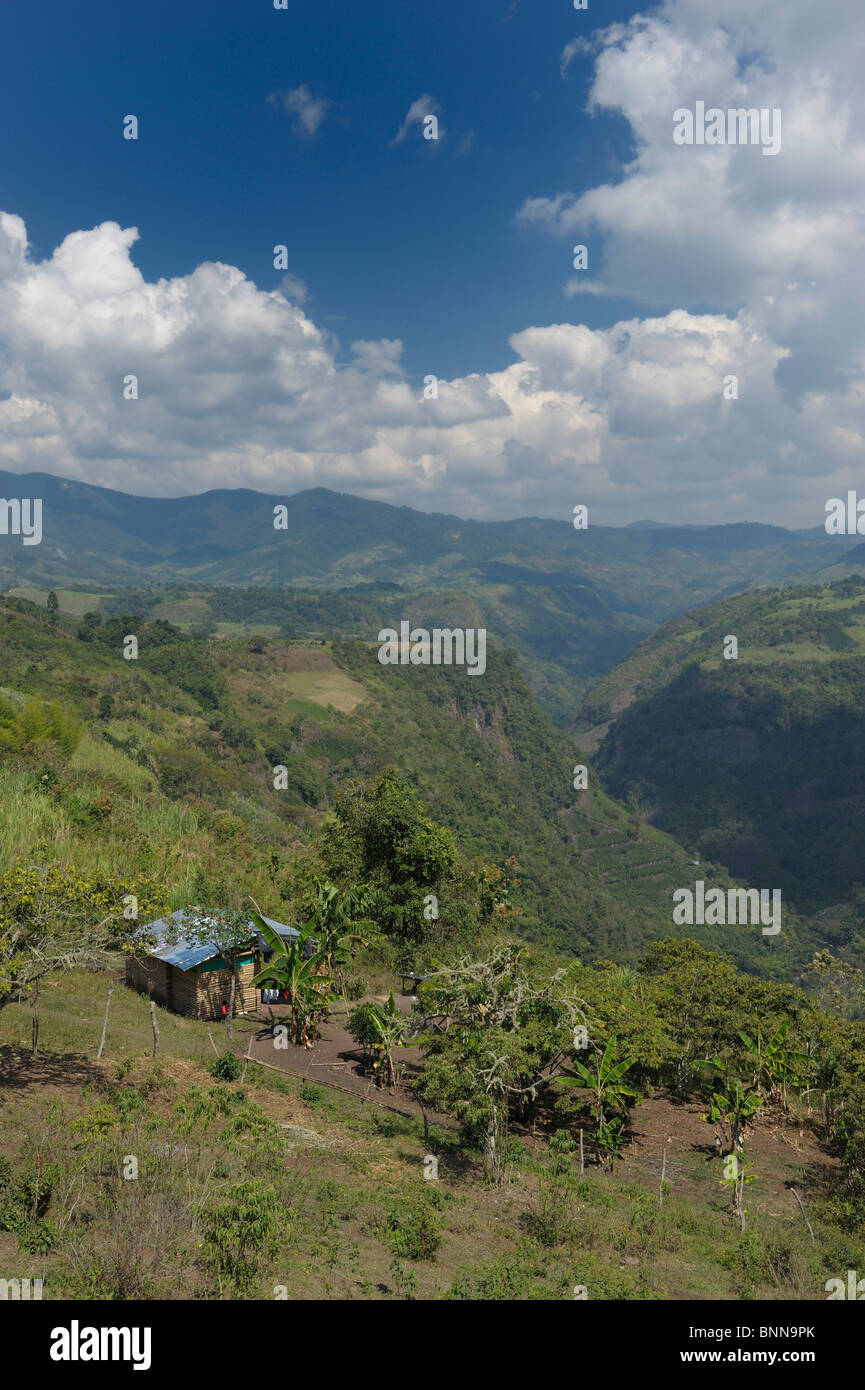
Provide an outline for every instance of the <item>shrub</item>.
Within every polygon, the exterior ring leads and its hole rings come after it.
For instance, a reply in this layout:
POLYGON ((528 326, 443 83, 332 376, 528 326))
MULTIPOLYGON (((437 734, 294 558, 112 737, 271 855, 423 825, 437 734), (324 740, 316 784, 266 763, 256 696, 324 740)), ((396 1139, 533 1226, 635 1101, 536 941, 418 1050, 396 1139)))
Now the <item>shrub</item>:
POLYGON ((512 1301, 525 1297, 529 1282, 526 1271, 517 1260, 502 1259, 486 1266, 464 1270, 457 1278, 445 1296, 447 1300, 462 1301, 512 1301))
POLYGON ((440 1217, 432 1199, 425 1194, 403 1199, 388 1211, 385 1223, 385 1240, 396 1257, 417 1261, 434 1259, 440 1241, 440 1217))
POLYGON ((7 991, 27 993, 29 981, 43 973, 46 961, 56 960, 58 970, 104 963, 104 952, 119 949, 129 936, 130 924, 123 916, 125 896, 137 896, 139 913, 145 920, 160 913, 164 902, 164 887, 154 879, 123 880, 101 873, 86 873, 71 866, 49 865, 42 867, 21 860, 0 876, 0 1000, 7 991))
POLYGON ((25 700, 22 704, 0 695, 0 746, 12 751, 24 750, 40 742, 56 743, 67 758, 73 754, 83 734, 83 726, 73 713, 67 711, 57 702, 50 703, 34 699, 25 700))
POLYGON ((790 1231, 772 1231, 762 1232, 752 1229, 744 1233, 722 1257, 722 1264, 740 1277, 747 1291, 759 1285, 768 1285, 776 1289, 799 1291, 807 1287, 816 1275, 809 1268, 809 1252, 803 1251, 801 1240, 790 1231))
POLYGON ((51 1223, 43 1218, 25 1224, 17 1231, 19 1247, 28 1253, 35 1255, 46 1255, 54 1248, 59 1238, 59 1234, 51 1223))
POLYGON ((123 1120, 130 1119, 135 1115, 147 1109, 146 1102, 140 1090, 132 1085, 124 1085, 117 1089, 112 1098, 114 1104, 123 1120))
POLYGON ((242 1069, 240 1058, 232 1052, 226 1052, 215 1060, 209 1068, 210 1074, 220 1080, 227 1081, 236 1081, 240 1077, 242 1069))
POLYGON ((541 1244, 551 1247, 561 1243, 572 1230, 572 1213, 576 1182, 573 1160, 575 1142, 565 1130, 559 1130, 552 1137, 548 1146, 544 1170, 540 1177, 535 1209, 529 1213, 527 1223, 532 1233, 541 1244))
POLYGON ((224 1202, 204 1213, 202 1249, 206 1266, 220 1284, 226 1283, 238 1292, 249 1291, 265 1261, 274 1257, 279 1248, 280 1240, 289 1230, 289 1212, 278 1199, 273 1187, 258 1179, 230 1187, 224 1202))

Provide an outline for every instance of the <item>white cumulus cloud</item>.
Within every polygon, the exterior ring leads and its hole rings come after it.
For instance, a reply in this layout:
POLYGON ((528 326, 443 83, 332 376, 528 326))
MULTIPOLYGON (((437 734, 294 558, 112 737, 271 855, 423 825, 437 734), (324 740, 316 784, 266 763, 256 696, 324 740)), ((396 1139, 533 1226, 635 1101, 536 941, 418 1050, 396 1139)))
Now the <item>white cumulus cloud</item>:
MULTIPOLYGON (((438 399, 424 400, 423 382, 405 374, 400 340, 355 340, 345 362, 336 342, 304 310, 306 286, 289 276, 282 292, 260 289, 233 265, 205 263, 186 276, 147 282, 134 263, 135 230, 110 222, 70 233, 48 259, 32 259, 21 217, 0 213, 0 466, 15 471, 45 470, 150 496, 243 485, 280 494, 318 484, 409 505, 477 516, 570 515, 576 502, 587 503, 594 522, 623 523, 646 515, 669 521, 764 520, 804 526, 822 523, 825 498, 861 485, 865 429, 865 255, 863 33, 857 0, 668 0, 650 13, 594 34, 589 109, 619 112, 631 126, 634 153, 616 181, 585 189, 532 189, 518 216, 527 236, 555 236, 590 246, 590 270, 572 273, 559 323, 527 326, 509 339, 515 360, 503 370, 439 381, 438 399), (762 158, 759 148, 675 146, 672 113, 699 100, 718 106, 780 107, 784 144, 777 158, 762 158), (640 311, 603 329, 579 323, 580 292, 630 299, 640 311), (133 373, 139 380, 139 399, 123 400, 123 379, 133 373), (724 400, 724 380, 738 380, 738 400, 724 400)), ((397 138, 435 108, 425 95, 411 106, 397 138)), ((308 92, 293 112, 303 122, 308 92)))

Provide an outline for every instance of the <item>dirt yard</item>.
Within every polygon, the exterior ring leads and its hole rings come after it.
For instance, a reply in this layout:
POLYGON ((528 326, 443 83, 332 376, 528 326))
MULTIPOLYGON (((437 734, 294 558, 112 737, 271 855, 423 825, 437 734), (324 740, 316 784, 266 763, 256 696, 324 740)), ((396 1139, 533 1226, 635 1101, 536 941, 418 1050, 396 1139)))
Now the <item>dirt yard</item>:
MULTIPOLYGON (((422 1108, 411 1092, 411 1087, 420 1069, 421 1053, 419 1047, 396 1048, 394 1055, 399 1075, 399 1085, 393 1090, 377 1086, 374 1079, 363 1071, 363 1052, 346 1029, 347 1013, 335 1014, 322 1026, 320 1036, 309 1050, 292 1045, 277 1047, 271 1032, 271 1019, 278 1021, 291 1013, 288 1005, 263 1005, 254 1017, 248 1015, 235 1030, 238 1054, 248 1048, 250 1029, 254 1027, 251 1055, 259 1061, 310 1081, 332 1085, 353 1094, 387 1104, 389 1108, 414 1117, 422 1115, 422 1108)), ((395 1002, 403 1013, 409 1014, 413 1003, 412 997, 394 993, 395 1002)), ((447 1123, 444 1117, 435 1116, 429 1111, 430 1118, 447 1123)), ((366 996, 361 1002, 375 1002, 375 996, 366 996)))

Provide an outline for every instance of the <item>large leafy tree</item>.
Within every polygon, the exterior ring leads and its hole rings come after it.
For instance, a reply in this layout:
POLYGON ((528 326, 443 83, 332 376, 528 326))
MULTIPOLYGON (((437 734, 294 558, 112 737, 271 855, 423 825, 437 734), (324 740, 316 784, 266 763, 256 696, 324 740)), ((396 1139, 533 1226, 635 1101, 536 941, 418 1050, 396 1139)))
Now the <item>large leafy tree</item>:
POLYGON ((647 994, 673 1045, 675 1059, 672 1081, 681 1097, 692 1090, 704 1058, 721 1052, 741 1050, 740 1030, 779 1025, 782 1020, 781 1010, 794 1016, 806 1000, 791 988, 754 980, 740 973, 733 962, 692 940, 670 938, 651 944, 638 966, 647 986, 647 994))
POLYGON ((322 836, 322 853, 332 872, 345 880, 357 879, 367 885, 374 898, 376 915, 382 930, 404 942, 420 939, 423 929, 424 896, 436 893, 452 879, 458 861, 455 838, 448 830, 434 823, 422 806, 416 789, 396 772, 388 771, 369 787, 354 786, 338 796, 335 822, 322 836))
POLYGON ((417 1088, 427 1100, 453 1112, 461 1122, 464 1142, 483 1147, 485 1168, 494 1181, 501 1182, 507 1170, 509 1121, 512 1111, 527 1118, 573 1051, 575 1026, 586 1026, 586 1010, 575 994, 564 969, 550 970, 531 957, 527 949, 506 941, 481 958, 461 955, 453 965, 441 966, 419 992, 419 1026, 424 1032, 425 1063, 417 1088))
POLYGON ((338 793, 334 818, 321 837, 320 854, 327 878, 344 889, 363 888, 365 908, 381 932, 397 942, 407 963, 417 964, 422 943, 447 939, 477 940, 494 914, 504 912, 508 881, 504 872, 491 866, 471 867, 461 858, 452 832, 432 820, 413 784, 391 769, 369 784, 353 784, 338 793))
POLYGON ((164 889, 153 880, 126 883, 98 874, 85 874, 73 868, 20 862, 0 876, 0 1007, 11 1000, 34 997, 43 978, 55 973, 81 969, 105 968, 112 960, 115 952, 127 946, 135 923, 123 917, 128 903, 136 902, 140 914, 161 909, 164 889))
POLYGON ((835 956, 826 948, 815 953, 811 961, 803 973, 805 984, 815 992, 821 1010, 845 1018, 861 1016, 865 1006, 865 981, 861 970, 835 956))

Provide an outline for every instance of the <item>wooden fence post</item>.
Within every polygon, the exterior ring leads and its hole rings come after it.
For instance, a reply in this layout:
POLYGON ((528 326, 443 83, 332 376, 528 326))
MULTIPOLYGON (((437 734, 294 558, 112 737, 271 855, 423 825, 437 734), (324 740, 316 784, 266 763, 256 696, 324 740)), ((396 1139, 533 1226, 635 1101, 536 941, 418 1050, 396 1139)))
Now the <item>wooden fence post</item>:
POLYGON ((580 1130, 580 1178, 582 1181, 584 1174, 584 1156, 583 1133, 582 1127, 580 1130))
POLYGON ((429 1144, 429 1121, 427 1109, 423 1101, 417 1093, 412 1090, 411 1094, 420 1106, 422 1112, 424 1128, 424 1139, 425 1143, 429 1144))
POLYGON ((229 1039, 233 1039, 233 1015, 235 1002, 236 986, 236 972, 233 964, 231 970, 230 995, 228 1013, 226 1021, 227 1027, 227 1035, 229 1039))
POLYGON ((109 1012, 114 985, 112 984, 109 988, 103 1026, 100 1042, 97 1054, 97 1060, 102 1058, 106 1037, 109 1012))
POLYGON ((795 1188, 791 1188, 792 1191, 798 1203, 810 1235, 812 1244, 815 1243, 815 1236, 805 1211, 804 1206, 798 1193, 795 1188))
POLYGON ((251 1059, 254 1034, 250 1032, 248 1047, 241 1078, 241 1084, 244 1082, 247 1070, 249 1060, 251 1059))
POLYGON ((659 1189, 659 1210, 662 1206, 664 1193, 664 1188, 666 1168, 666 1146, 663 1150, 661 1175, 659 1189))
POLYGON ((156 1016, 156 1006, 155 1001, 151 998, 150 1005, 151 1019, 154 1039, 153 1048, 153 1056, 157 1056, 159 1044, 159 1034, 156 1016))

